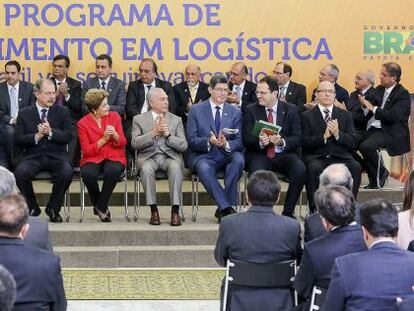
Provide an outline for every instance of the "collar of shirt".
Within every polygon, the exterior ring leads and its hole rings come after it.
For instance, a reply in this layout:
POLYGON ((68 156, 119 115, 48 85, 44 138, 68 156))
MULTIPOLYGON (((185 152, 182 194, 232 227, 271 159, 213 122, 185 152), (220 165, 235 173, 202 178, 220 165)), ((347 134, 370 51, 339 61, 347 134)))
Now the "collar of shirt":
POLYGON ((193 89, 197 90, 199 86, 199 82, 197 82, 197 84, 193 86, 190 86, 187 82, 187 85, 189 89, 193 88, 193 89))
MULTIPOLYGON (((331 228, 330 231, 331 232, 341 227, 347 227, 345 226, 335 226, 331 228)), ((349 224, 346 226, 354 226, 358 224, 356 223, 358 222, 354 221, 349 224)))
MULTIPOLYGON (((59 80, 56 78, 55 77, 56 85, 58 85, 66 82, 66 76, 63 80, 59 80)), ((107 81, 105 81, 105 82, 107 86, 107 81)))
POLYGON ((393 89, 396 85, 395 83, 394 85, 388 88, 385 88, 385 90, 384 95, 386 91, 388 93, 388 97, 389 95, 392 91, 393 89))
POLYGON ((318 103, 318 107, 323 117, 324 115, 325 117, 325 112, 324 114, 323 110, 328 109, 331 116, 332 118, 332 115, 333 105, 329 106, 330 107, 325 107, 319 104, 318 103))
POLYGON ((274 105, 269 107, 265 107, 266 113, 267 115, 268 113, 268 109, 272 109, 272 112, 275 116, 277 112, 278 101, 277 99, 274 105))
POLYGON ((390 242, 396 244, 396 241, 392 238, 381 238, 377 240, 370 245, 369 249, 372 249, 373 246, 380 243, 385 242, 390 242))
POLYGON ((370 86, 366 88, 361 91, 362 95, 366 95, 365 94, 371 87, 370 86))
POLYGON ((148 87, 146 86, 151 85, 151 88, 155 88, 156 87, 155 80, 151 83, 149 84, 145 84, 144 82, 144 88, 146 92, 148 91, 148 87))
POLYGON ((35 104, 38 111, 39 116, 41 116, 42 112, 41 111, 42 109, 46 109, 47 110, 46 114, 47 114, 50 107, 42 107, 38 104, 37 100, 35 104))
POLYGON ((232 91, 235 92, 236 92, 236 88, 239 87, 240 89, 241 95, 242 93, 243 92, 246 81, 245 79, 240 85, 235 85, 234 83, 232 91))
POLYGON ((279 89, 280 91, 283 87, 285 90, 286 93, 288 88, 288 87, 290 83, 290 80, 287 81, 289 82, 287 82, 283 85, 279 87, 279 89))
POLYGON ((220 115, 222 115, 224 107, 224 102, 223 104, 217 105, 210 100, 210 104, 213 117, 213 119, 214 119, 216 112, 216 107, 219 106, 221 108, 220 111, 220 115))
MULTIPOLYGON (((19 87, 19 80, 14 87, 16 90, 18 95, 19 87)), ((9 93, 9 95, 13 86, 7 83, 7 85, 9 93)))
POLYGON ((98 78, 99 83, 99 87, 101 87, 103 81, 104 83, 105 81, 105 89, 107 89, 109 84, 109 81, 111 77, 110 75, 106 80, 102 80, 98 78))
POLYGON ((157 117, 161 115, 156 113, 152 110, 150 110, 152 114, 154 120, 156 120, 157 117))

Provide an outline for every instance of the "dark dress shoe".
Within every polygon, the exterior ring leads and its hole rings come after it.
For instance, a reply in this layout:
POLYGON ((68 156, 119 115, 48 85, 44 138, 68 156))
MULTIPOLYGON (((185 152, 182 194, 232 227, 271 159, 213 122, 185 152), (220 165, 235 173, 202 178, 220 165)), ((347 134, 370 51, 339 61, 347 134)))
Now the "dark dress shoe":
POLYGON ((46 214, 48 215, 50 222, 55 223, 61 223, 63 221, 62 218, 59 213, 52 209, 46 208, 45 211, 46 214))
POLYGON ((377 185, 375 184, 370 183, 362 188, 366 189, 379 189, 377 185))
POLYGON ((151 211, 151 217, 149 223, 152 225, 159 225, 161 224, 160 219, 159 213, 157 209, 156 211, 151 211))
POLYGON ((107 210, 104 212, 96 208, 94 208, 94 214, 98 216, 102 223, 103 222, 111 222, 110 214, 108 210, 107 210))
POLYGON ((170 225, 173 226, 181 226, 181 220, 179 214, 176 212, 171 212, 171 220, 170 225))
POLYGON ((221 218, 221 211, 218 209, 217 208, 214 215, 215 217, 216 218, 218 219, 221 218))
POLYGON ((383 188, 388 179, 389 173, 389 171, 388 170, 384 168, 380 176, 379 183, 380 183, 379 186, 381 188, 383 188))
POLYGON ((33 209, 29 211, 29 216, 31 216, 35 217, 40 215, 41 214, 41 210, 38 206, 33 209))
POLYGON ((232 208, 234 207, 229 207, 225 208, 222 212, 222 217, 228 216, 229 215, 234 214, 237 212, 232 208))

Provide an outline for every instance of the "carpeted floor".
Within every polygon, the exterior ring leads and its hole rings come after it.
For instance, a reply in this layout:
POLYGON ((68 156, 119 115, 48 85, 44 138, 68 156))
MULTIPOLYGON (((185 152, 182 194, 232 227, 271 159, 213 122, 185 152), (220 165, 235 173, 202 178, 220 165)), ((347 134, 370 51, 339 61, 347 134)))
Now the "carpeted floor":
POLYGON ((67 299, 74 300, 87 300, 91 299, 96 300, 115 300, 119 299, 126 300, 140 299, 153 300, 160 299, 164 300, 175 299, 193 299, 202 300, 219 299, 221 281, 226 271, 219 269, 204 270, 190 269, 64 269, 63 272, 64 283, 67 299))

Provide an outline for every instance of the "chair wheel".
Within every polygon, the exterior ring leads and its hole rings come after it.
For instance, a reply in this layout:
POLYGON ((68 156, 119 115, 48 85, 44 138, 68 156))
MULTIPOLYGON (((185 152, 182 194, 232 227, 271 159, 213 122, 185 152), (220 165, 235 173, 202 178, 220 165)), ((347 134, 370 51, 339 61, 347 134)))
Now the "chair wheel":
POLYGON ((185 217, 184 216, 181 218, 182 222, 185 222, 185 217))
POLYGON ((134 222, 137 222, 138 220, 138 216, 134 216, 134 222))
POLYGON ((195 222, 197 218, 195 215, 192 215, 192 221, 195 222))
POLYGON ((125 216, 126 221, 129 222, 131 221, 129 217, 127 216, 125 216))
POLYGON ((70 220, 70 216, 66 216, 66 222, 69 222, 70 220))

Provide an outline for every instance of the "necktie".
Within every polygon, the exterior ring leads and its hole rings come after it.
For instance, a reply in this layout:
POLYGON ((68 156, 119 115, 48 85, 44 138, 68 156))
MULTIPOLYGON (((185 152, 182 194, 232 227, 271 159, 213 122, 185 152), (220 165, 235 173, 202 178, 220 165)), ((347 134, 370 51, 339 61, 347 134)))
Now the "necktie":
MULTIPOLYGON (((275 146, 272 145, 274 144, 269 144, 267 147, 267 156, 270 160, 271 159, 275 157, 275 146)), ((272 108, 268 108, 268 113, 267 120, 268 122, 273 124, 273 110, 272 108)))
POLYGON ((285 100, 285 93, 286 87, 284 86, 280 88, 279 91, 279 99, 283 101, 285 100))
MULTIPOLYGON (((56 100, 56 104, 61 105, 63 104, 64 96, 62 93, 58 93, 60 94, 58 95, 56 100)), ((62 83, 61 82, 57 82, 57 87, 59 88, 62 83)))
POLYGON ((41 121, 43 124, 46 120, 47 116, 47 112, 48 110, 44 108, 45 109, 41 109, 41 121))
POLYGON ((14 118, 17 117, 18 111, 18 105, 17 90, 14 85, 13 87, 12 85, 10 92, 10 116, 14 118))
POLYGON ((236 86, 235 90, 236 92, 236 94, 241 101, 242 94, 241 96, 241 87, 240 86, 236 86))
POLYGON ((106 85, 105 81, 102 81, 101 84, 101 89, 106 90, 106 85))
POLYGON ((195 101, 195 97, 196 97, 197 90, 195 86, 191 86, 190 88, 189 86, 190 92, 190 94, 192 103, 196 102, 195 101))
POLYGON ((381 106, 382 109, 385 105, 389 96, 389 91, 385 91, 384 94, 381 106))
POLYGON ((220 131, 220 125, 221 127, 220 121, 221 123, 220 117, 221 119, 220 113, 220 109, 222 109, 218 106, 216 106, 215 121, 216 135, 218 135, 220 131))
POLYGON ((324 115, 324 119, 325 123, 327 123, 331 120, 330 113, 329 109, 323 109, 324 115))

